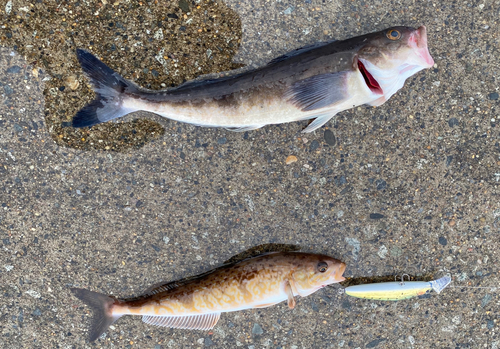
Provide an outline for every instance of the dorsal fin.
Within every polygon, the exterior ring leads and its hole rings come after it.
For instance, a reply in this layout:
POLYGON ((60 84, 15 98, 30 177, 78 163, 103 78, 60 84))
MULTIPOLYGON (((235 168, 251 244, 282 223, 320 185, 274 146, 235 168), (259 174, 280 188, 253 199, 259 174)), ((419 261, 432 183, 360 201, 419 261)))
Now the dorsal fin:
POLYGON ((180 280, 172 281, 163 281, 155 284, 146 289, 141 297, 153 295, 163 292, 166 292, 182 286, 201 278, 218 270, 247 259, 269 254, 281 252, 289 252, 298 251, 302 248, 298 245, 288 244, 278 244, 270 243, 256 246, 240 253, 223 262, 221 266, 203 273, 185 278, 180 280))
POLYGON ((201 278, 209 274, 210 274, 219 269, 220 268, 216 268, 203 273, 178 280, 174 281, 166 281, 168 282, 163 281, 155 284, 151 286, 145 290, 143 296, 148 296, 157 294, 163 292, 169 291, 185 285, 193 281, 201 278))
POLYGON ((267 243, 269 244, 264 244, 253 247, 242 252, 238 254, 223 262, 224 265, 237 263, 247 259, 256 257, 267 254, 281 252, 289 252, 298 251, 302 248, 300 246, 291 244, 283 244, 267 243))
POLYGON ((177 280, 172 282, 161 282, 153 285, 144 291, 144 293, 148 295, 152 295, 167 291, 176 288, 180 286, 180 285, 177 280))
POLYGON ((269 65, 275 64, 279 62, 283 61, 287 59, 298 55, 305 52, 331 43, 337 40, 331 40, 333 41, 324 42, 320 42, 302 47, 277 57, 271 60, 268 64, 269 65))

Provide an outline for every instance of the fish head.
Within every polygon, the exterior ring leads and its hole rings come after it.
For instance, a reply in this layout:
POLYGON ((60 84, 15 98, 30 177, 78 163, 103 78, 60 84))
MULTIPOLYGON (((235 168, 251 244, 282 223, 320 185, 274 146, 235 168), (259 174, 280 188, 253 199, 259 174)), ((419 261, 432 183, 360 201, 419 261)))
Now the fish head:
POLYGON ((382 31, 370 34, 365 37, 366 44, 360 48, 353 63, 353 69, 358 69, 373 94, 378 96, 379 100, 377 104, 371 104, 376 105, 381 104, 387 100, 404 85, 405 79, 424 69, 430 68, 434 65, 434 61, 429 52, 427 45, 427 33, 424 25, 418 28, 404 27, 399 26, 389 28, 382 31))
POLYGON ((322 255, 312 255, 306 260, 302 261, 293 273, 293 278, 295 286, 299 295, 303 297, 308 295, 330 284, 344 281, 346 279, 342 276, 346 267, 345 263, 331 257, 322 255))

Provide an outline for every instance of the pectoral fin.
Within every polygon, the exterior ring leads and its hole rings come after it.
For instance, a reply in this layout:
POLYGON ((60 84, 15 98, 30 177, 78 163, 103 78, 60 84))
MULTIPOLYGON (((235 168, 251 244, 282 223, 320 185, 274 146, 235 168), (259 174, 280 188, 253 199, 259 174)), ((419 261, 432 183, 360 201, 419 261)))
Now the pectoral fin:
POLYGON ((294 309, 296 302, 294 297, 293 292, 291 285, 289 281, 287 281, 285 285, 285 291, 288 297, 288 305, 290 309, 294 309))
POLYGON ((336 73, 331 73, 318 75, 295 82, 287 91, 284 96, 289 101, 294 105, 303 111, 310 111, 327 107, 346 99, 347 97, 347 82, 348 72, 338 72, 336 73))

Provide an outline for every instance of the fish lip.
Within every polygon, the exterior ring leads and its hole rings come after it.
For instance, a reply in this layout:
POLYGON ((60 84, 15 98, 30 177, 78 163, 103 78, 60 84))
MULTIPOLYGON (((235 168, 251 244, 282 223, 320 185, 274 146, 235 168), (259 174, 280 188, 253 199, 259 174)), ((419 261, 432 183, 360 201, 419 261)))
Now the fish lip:
POLYGON ((344 273, 346 268, 346 264, 342 262, 337 275, 338 282, 341 282, 345 280, 345 278, 343 276, 344 273))
POLYGON ((410 45, 414 47, 417 56, 420 57, 425 64, 424 66, 428 68, 432 67, 434 65, 434 61, 430 54, 428 50, 427 39, 427 32, 426 27, 423 25, 411 33, 409 40, 410 45))

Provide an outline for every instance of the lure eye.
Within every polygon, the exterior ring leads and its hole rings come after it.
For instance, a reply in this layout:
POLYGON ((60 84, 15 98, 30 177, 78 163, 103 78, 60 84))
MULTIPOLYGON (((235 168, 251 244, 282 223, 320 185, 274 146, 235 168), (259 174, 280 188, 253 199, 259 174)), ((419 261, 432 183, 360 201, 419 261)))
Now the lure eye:
POLYGON ((319 262, 317 266, 317 270, 322 273, 326 272, 328 268, 328 264, 325 262, 319 262))
POLYGON ((401 35, 401 34, 398 30, 392 29, 390 30, 388 30, 386 34, 387 38, 391 40, 396 40, 400 39, 401 35))

